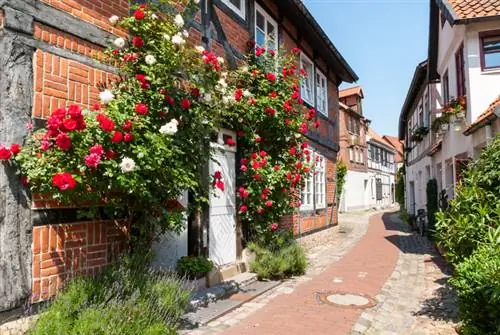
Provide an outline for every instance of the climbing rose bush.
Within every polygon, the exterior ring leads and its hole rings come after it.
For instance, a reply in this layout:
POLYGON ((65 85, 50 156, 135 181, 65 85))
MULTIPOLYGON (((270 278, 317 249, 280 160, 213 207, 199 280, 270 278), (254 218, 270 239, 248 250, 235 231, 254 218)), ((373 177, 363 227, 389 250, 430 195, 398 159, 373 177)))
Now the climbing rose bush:
MULTIPOLYGON (((49 193, 62 203, 93 208, 103 205, 113 216, 122 215, 128 217, 149 233, 157 228, 174 230, 179 227, 179 216, 168 211, 168 202, 177 199, 185 189, 194 192, 197 200, 206 199, 206 192, 200 184, 203 167, 211 156, 209 145, 211 136, 220 126, 224 109, 219 104, 223 94, 214 88, 223 79, 224 61, 201 47, 192 47, 186 42, 189 35, 183 23, 195 14, 197 0, 185 3, 184 12, 160 11, 152 6, 141 5, 133 8, 131 17, 122 18, 112 17, 110 21, 130 31, 129 39, 117 38, 108 53, 111 61, 117 65, 121 77, 100 93, 101 103, 87 110, 76 104, 54 110, 47 121, 46 127, 36 131, 28 137, 22 149, 18 144, 0 148, 0 158, 18 166, 24 182, 36 193, 49 193)), ((174 1, 160 1, 176 9, 174 1)), ((223 189, 223 183, 220 177, 215 186, 223 189)))
MULTIPOLYGON (((297 68, 297 54, 301 51, 296 48, 290 53, 281 53, 257 47, 248 60, 249 66, 243 67, 234 72, 229 80, 230 89, 223 101, 230 105, 234 115, 233 123, 237 128, 240 159, 238 166, 238 211, 244 224, 249 227, 252 238, 264 245, 274 244, 282 231, 289 231, 290 227, 280 226, 280 221, 283 216, 291 213, 300 206, 300 190, 304 184, 304 180, 314 167, 305 136, 310 128, 317 127, 319 123, 313 123, 315 116, 315 110, 303 107, 299 92, 301 79, 306 74, 304 70, 297 68)), ((254 45, 250 44, 253 52, 254 45)))

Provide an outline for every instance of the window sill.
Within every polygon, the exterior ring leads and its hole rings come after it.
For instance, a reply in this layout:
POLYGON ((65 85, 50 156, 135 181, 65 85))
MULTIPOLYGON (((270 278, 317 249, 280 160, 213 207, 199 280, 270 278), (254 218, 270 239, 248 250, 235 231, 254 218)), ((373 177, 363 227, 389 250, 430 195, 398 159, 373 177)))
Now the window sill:
POLYGON ((493 69, 482 69, 480 74, 483 75, 491 75, 500 74, 500 68, 495 68, 493 69))

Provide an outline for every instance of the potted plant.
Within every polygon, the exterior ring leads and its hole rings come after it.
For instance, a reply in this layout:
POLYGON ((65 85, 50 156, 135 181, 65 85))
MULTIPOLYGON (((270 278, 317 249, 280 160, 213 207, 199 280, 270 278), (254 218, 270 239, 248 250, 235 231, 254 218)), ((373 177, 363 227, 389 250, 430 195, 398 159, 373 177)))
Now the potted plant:
POLYGON ((176 269, 179 275, 186 277, 189 279, 199 279, 203 277, 212 270, 213 266, 213 262, 205 257, 201 256, 184 256, 178 260, 176 269))
POLYGON ((411 140, 417 142, 419 142, 423 140, 424 136, 428 134, 429 130, 428 127, 422 126, 418 126, 420 127, 416 128, 411 137, 411 140))

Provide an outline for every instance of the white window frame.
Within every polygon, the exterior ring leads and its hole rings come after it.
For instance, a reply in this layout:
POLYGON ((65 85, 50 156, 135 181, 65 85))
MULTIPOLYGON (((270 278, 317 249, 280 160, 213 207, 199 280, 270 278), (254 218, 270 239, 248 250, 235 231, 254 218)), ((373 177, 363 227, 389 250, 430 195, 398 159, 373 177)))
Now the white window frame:
POLYGON ((325 75, 320 71, 316 68, 315 78, 316 88, 316 110, 328 117, 328 81, 325 75))
POLYGON ((364 164, 364 151, 362 147, 360 150, 360 163, 363 164, 364 164))
POLYGON ((309 104, 314 107, 315 97, 315 65, 313 61, 303 53, 301 53, 300 60, 300 67, 306 71, 307 77, 306 79, 302 80, 301 87, 301 96, 303 100, 309 104), (307 70, 304 65, 305 63, 309 63, 311 68, 311 72, 307 70), (310 96, 305 94, 306 90, 310 90, 310 96))
POLYGON ((264 47, 269 50, 269 45, 268 47, 269 41, 268 36, 267 27, 269 23, 273 25, 274 26, 275 36, 275 41, 274 45, 273 50, 278 51, 278 40, 279 36, 278 31, 278 25, 276 21, 259 5, 256 2, 255 7, 255 14, 254 23, 255 29, 254 27, 255 41, 257 34, 257 30, 262 31, 259 27, 258 29, 257 20, 257 12, 258 12, 264 17, 265 21, 265 31, 263 32, 265 37, 265 45, 258 45, 256 46, 264 47))
POLYGON ((308 149, 311 153, 310 155, 314 163, 313 167, 310 174, 304 181, 304 187, 301 191, 301 199, 302 203, 299 211, 306 211, 316 209, 326 209, 326 167, 327 161, 324 156, 312 150, 308 149))
POLYGON ((353 162, 354 160, 354 151, 352 147, 349 147, 349 158, 350 162, 353 162))
POLYGON ((243 8, 239 8, 230 2, 230 0, 221 0, 222 2, 223 3, 232 10, 239 16, 244 19, 246 19, 246 0, 240 0, 241 2, 241 7, 243 8))

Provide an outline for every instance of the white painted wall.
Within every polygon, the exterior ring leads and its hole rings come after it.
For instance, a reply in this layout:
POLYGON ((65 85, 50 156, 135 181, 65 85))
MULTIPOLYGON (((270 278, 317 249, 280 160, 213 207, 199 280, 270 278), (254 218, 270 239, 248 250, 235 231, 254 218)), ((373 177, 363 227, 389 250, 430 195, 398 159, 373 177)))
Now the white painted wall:
POLYGON ((367 194, 369 174, 365 172, 351 171, 349 170, 347 173, 346 181, 344 185, 343 196, 343 206, 342 210, 346 212, 358 210, 366 209, 368 204, 367 200, 368 194, 367 194))
POLYGON ((413 203, 409 203, 413 200, 409 197, 406 197, 406 208, 411 211, 415 210, 415 212, 410 212, 410 214, 416 214, 418 209, 425 209, 427 201, 426 190, 428 180, 434 177, 433 166, 431 157, 425 155, 423 158, 408 166, 406 172, 406 190, 410 190, 410 183, 413 183, 415 187, 415 198, 413 203))

